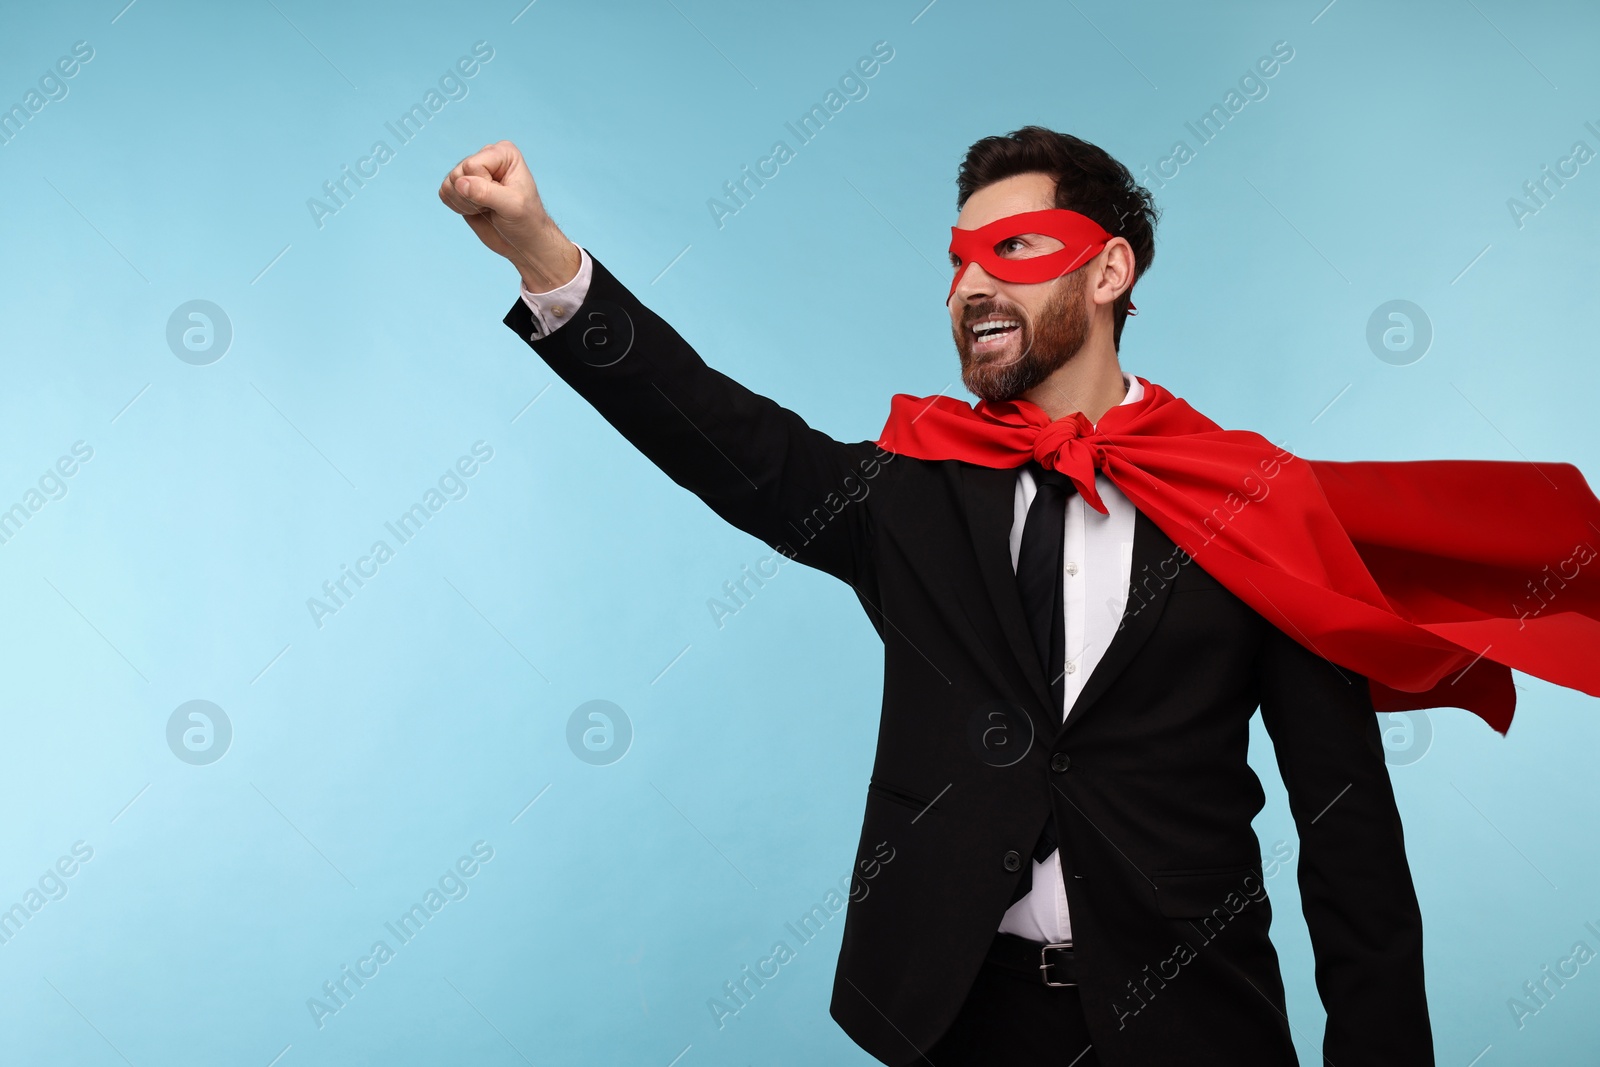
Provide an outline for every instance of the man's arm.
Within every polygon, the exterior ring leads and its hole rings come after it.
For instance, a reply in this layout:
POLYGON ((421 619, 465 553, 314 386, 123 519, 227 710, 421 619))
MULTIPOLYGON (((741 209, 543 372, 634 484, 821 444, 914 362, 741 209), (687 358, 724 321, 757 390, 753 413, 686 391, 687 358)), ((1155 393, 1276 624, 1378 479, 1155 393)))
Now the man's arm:
POLYGON ((628 440, 677 483, 695 493, 725 520, 794 558, 850 582, 869 610, 875 595, 869 571, 872 508, 865 503, 869 494, 882 494, 896 467, 873 442, 842 443, 807 425, 800 416, 710 368, 671 326, 647 308, 597 260, 563 236, 546 214, 522 157, 509 142, 498 142, 463 161, 441 185, 440 198, 465 218, 486 245, 516 265, 530 298, 519 299, 504 320, 572 387, 628 440))
POLYGON ((871 513, 864 498, 884 488, 889 457, 869 442, 846 445, 807 425, 800 416, 707 366, 676 330, 642 304, 592 253, 584 252, 593 271, 583 301, 550 334, 536 336, 534 315, 526 299, 519 299, 504 319, 557 373, 631 443, 677 483, 695 493, 726 521, 775 547, 788 546, 790 556, 855 585, 867 576, 871 513))
POLYGON ((1430 1067, 1434 1060, 1424 981, 1421 915, 1404 849, 1403 832, 1383 754, 1380 732, 1366 678, 1322 659, 1270 624, 1259 658, 1261 714, 1271 737, 1301 841, 1298 882, 1315 957, 1315 980, 1328 1017, 1322 1053, 1330 1063, 1430 1067))

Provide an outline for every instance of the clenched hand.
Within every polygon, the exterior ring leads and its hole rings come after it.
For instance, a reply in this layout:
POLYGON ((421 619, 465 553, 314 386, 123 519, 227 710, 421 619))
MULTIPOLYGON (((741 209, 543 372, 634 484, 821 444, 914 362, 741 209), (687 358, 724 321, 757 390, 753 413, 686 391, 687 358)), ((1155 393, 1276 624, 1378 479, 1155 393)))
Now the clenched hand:
POLYGON ((546 211, 526 161, 515 145, 502 139, 465 158, 451 170, 439 188, 440 201, 464 217, 483 244, 515 265, 530 292, 548 292, 574 278, 582 261, 577 247, 562 233, 546 211))

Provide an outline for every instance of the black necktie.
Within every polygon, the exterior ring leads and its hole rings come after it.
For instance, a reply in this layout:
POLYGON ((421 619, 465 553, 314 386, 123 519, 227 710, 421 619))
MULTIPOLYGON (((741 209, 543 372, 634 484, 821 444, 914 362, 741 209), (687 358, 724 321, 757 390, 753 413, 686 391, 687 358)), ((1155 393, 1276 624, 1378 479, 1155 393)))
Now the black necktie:
MULTIPOLYGON (((1065 627, 1063 601, 1063 548, 1066 502, 1075 488, 1065 474, 1044 468, 1035 460, 1026 465, 1038 487, 1026 515, 1016 568, 1018 588, 1039 661, 1050 681, 1055 716, 1064 712, 1065 682, 1065 627)), ((1053 811, 1033 851, 1032 860, 1043 863, 1057 847, 1053 811)), ((1025 869, 1013 896, 1012 904, 1031 889, 1031 867, 1025 869)))

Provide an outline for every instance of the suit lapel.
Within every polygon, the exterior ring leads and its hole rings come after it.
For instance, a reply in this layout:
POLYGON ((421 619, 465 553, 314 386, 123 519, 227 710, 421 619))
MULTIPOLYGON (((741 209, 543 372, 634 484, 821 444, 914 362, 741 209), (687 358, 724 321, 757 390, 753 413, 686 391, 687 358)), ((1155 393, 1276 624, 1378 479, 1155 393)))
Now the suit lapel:
POLYGON ((1122 671, 1126 669, 1153 632, 1170 591, 1172 579, 1161 577, 1163 571, 1171 569, 1176 548, 1171 539, 1142 512, 1136 511, 1133 548, 1128 595, 1117 630, 1078 695, 1059 730, 1047 736, 1054 736, 1082 718, 1085 710, 1100 698, 1122 671))
POLYGON ((1039 738, 1054 738, 1081 717, 1131 663, 1155 629, 1173 582, 1160 574, 1171 569, 1176 549, 1171 539, 1142 512, 1136 510, 1128 595, 1118 628, 1064 720, 1054 702, 1046 672, 1038 660, 1011 564, 1009 541, 1014 512, 1017 470, 962 463, 957 465, 961 500, 976 552, 979 572, 1005 641, 1010 659, 1024 676, 1035 700, 1029 707, 1039 738))
POLYGON ((1016 468, 990 468, 967 463, 957 464, 959 492, 976 553, 979 572, 1007 647, 1006 653, 1024 676, 1035 700, 1028 704, 1037 737, 1052 737, 1060 727, 1060 710, 1054 703, 1044 667, 1039 663, 1011 564, 1009 541, 1014 512, 1014 497, 1018 474, 1016 468))

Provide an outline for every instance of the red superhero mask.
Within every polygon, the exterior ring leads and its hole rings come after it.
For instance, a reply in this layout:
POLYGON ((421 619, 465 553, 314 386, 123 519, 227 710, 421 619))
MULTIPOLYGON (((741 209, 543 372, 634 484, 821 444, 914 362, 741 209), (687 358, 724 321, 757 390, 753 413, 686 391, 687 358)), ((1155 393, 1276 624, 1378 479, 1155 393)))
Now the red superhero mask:
MULTIPOLYGON (((1049 209, 1016 214, 1001 218, 975 229, 951 228, 950 253, 958 259, 946 303, 948 303, 967 266, 975 261, 993 277, 1012 283, 1038 283, 1069 274, 1098 254, 1112 236, 1088 216, 1066 209, 1049 209), (1048 254, 1018 259, 1001 256, 996 250, 1004 242, 1028 234, 1040 234, 1058 239, 1064 247, 1048 254)), ((1130 300, 1129 313, 1135 309, 1130 300)))

